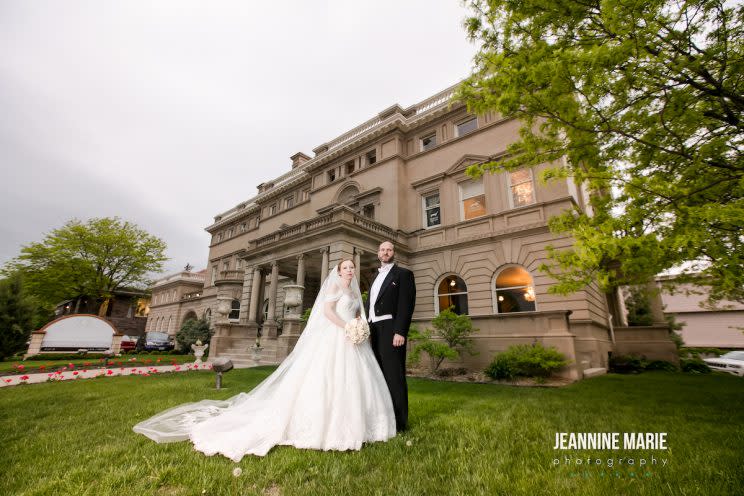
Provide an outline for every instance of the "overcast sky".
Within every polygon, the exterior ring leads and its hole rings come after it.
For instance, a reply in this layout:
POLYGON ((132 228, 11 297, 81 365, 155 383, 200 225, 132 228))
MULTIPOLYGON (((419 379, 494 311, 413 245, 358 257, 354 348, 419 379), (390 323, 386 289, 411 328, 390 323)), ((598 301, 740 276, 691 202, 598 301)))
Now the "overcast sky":
POLYGON ((74 218, 117 216, 133 222, 168 243, 166 273, 180 270, 187 262, 200 269, 207 265, 209 236, 204 230, 214 216, 255 195, 258 184, 290 170, 290 156, 299 151, 313 157, 312 149, 363 122, 396 102, 407 107, 453 84, 469 74, 476 47, 467 41, 462 22, 468 13, 459 0, 291 1, 136 1, 130 0, 50 1, 0 0, 0 211, 0 265, 18 255, 22 245, 41 240, 46 233, 74 218))

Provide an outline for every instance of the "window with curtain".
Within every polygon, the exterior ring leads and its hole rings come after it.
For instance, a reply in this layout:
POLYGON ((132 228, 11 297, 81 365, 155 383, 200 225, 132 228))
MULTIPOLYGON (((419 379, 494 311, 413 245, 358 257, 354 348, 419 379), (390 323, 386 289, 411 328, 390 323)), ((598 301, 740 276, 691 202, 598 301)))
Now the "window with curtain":
POLYGON ((481 216, 486 215, 486 206, 483 181, 481 180, 471 180, 460 183, 460 189, 462 205, 462 216, 463 220, 467 220, 481 216))
POLYGON ((510 189, 511 198, 513 207, 519 207, 535 203, 534 186, 532 178, 532 173, 530 169, 523 169, 509 173, 510 189))

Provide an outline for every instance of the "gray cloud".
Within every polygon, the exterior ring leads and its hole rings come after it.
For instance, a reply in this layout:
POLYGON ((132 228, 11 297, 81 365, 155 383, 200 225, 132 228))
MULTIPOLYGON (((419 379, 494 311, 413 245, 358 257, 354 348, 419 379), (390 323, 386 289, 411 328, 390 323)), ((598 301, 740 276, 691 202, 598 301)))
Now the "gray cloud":
POLYGON ((179 270, 187 261, 200 268, 206 264, 208 237, 204 230, 213 216, 256 194, 255 185, 289 170, 289 156, 300 150, 306 153, 395 103, 408 106, 467 76, 475 48, 467 42, 461 23, 467 13, 458 1, 294 2, 265 3, 237 1, 202 2, 172 1, 95 1, 2 2, 0 8, 0 163, 4 175, 0 187, 0 265, 18 254, 21 245, 41 239, 44 233, 74 217, 83 218, 117 215, 132 221, 168 242, 168 271, 179 270))

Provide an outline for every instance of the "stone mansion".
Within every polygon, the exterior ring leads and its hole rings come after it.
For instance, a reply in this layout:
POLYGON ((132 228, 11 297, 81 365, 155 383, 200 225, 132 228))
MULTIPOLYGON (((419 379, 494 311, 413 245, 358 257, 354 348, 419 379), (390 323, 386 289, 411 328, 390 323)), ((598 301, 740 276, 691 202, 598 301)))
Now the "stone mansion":
POLYGON ((252 364, 247 351, 261 334, 262 363, 278 363, 290 352, 301 331, 300 314, 311 306, 323 277, 342 257, 355 260, 362 291, 368 289, 378 265, 376 254, 379 243, 388 239, 395 244, 397 262, 413 271, 418 289, 413 323, 423 330, 440 310, 452 306, 457 313, 467 313, 478 330, 473 336, 479 355, 465 355, 457 366, 484 368, 496 353, 513 344, 538 342, 559 348, 572 362, 561 375, 578 380, 584 371, 607 368, 608 353, 643 348, 656 358, 665 358, 674 350, 662 325, 634 335, 622 349, 620 323, 616 294, 603 294, 595 284, 566 297, 548 293, 552 280, 537 270, 547 258, 546 245, 562 248, 573 243, 569 237, 556 236, 548 230, 547 219, 569 208, 587 209, 586 192, 570 179, 541 184, 536 179, 541 168, 486 175, 475 181, 464 173, 469 165, 499 158, 517 137, 520 123, 494 114, 472 115, 462 103, 452 102, 455 85, 406 109, 394 104, 362 124, 313 149, 313 158, 299 151, 291 156, 291 170, 259 186, 255 196, 214 217, 214 223, 205 229, 212 235, 207 268, 201 272, 183 272, 155 281, 147 330, 174 333, 187 318, 206 317, 215 328, 209 356, 229 356, 238 366, 252 364))

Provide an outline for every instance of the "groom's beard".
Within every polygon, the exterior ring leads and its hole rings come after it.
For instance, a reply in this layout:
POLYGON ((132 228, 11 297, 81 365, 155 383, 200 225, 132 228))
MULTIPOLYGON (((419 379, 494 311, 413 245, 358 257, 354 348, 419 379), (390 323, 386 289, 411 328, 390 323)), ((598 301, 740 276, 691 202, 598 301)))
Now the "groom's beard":
POLYGON ((394 263, 395 259, 395 257, 394 255, 390 257, 390 259, 386 262, 381 259, 383 258, 378 257, 378 259, 381 265, 384 263, 394 263))

